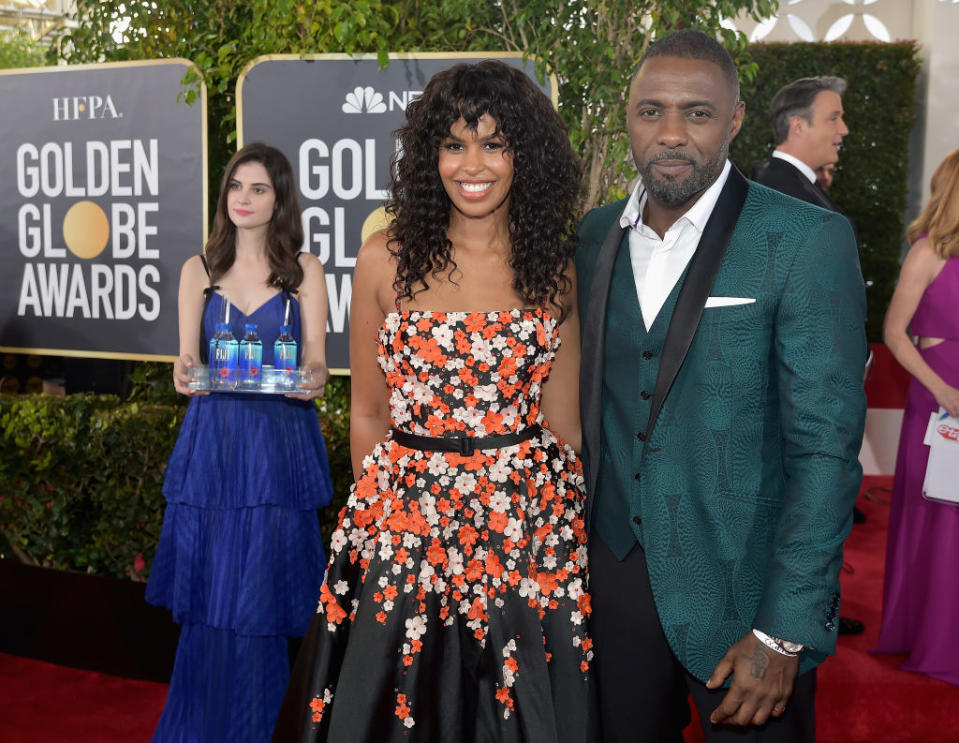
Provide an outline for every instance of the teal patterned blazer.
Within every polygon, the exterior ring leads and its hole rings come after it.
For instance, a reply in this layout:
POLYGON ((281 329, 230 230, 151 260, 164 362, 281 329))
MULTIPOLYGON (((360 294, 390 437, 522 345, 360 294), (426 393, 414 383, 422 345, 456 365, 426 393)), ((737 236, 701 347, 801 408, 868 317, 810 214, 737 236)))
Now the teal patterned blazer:
MULTIPOLYGON (((835 651, 843 543, 851 527, 853 505, 861 482, 860 451, 866 407, 861 378, 867 349, 864 332, 865 294, 853 232, 845 218, 748 181, 733 167, 688 268, 674 308, 662 352, 644 445, 631 474, 630 527, 645 551, 651 585, 663 629, 676 656, 695 677, 705 681, 728 648, 754 628, 806 646, 799 672, 807 671, 835 651), (756 300, 729 306, 705 306, 708 296, 756 300)), ((607 299, 616 252, 628 249, 628 239, 618 223, 626 200, 592 210, 582 221, 576 259, 583 344, 581 391, 584 460, 590 493, 595 492, 603 448, 634 447, 638 432, 603 430, 603 340, 607 315, 618 311, 607 299)))

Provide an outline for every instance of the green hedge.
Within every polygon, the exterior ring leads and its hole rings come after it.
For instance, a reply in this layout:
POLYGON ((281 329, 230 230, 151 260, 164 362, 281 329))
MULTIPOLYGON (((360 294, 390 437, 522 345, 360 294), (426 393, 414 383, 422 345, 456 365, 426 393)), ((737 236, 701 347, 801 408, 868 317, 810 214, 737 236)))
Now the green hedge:
POLYGON ((0 432, 3 444, 0 459, 0 528, 14 553, 27 563, 139 580, 145 577, 159 533, 163 502, 160 493, 164 468, 185 409, 177 406, 121 402, 114 396, 75 395, 64 397, 30 396, 0 396, 0 432))
POLYGON ((773 96, 783 85, 799 77, 825 75, 843 76, 849 85, 843 97, 845 120, 851 133, 844 139, 831 196, 855 225, 860 241, 864 278, 873 285, 868 289, 868 333, 870 341, 881 341, 882 321, 897 279, 904 240, 909 136, 916 117, 916 77, 920 67, 916 42, 884 43, 775 43, 750 45, 749 53, 758 66, 757 78, 742 90, 747 109, 743 128, 731 147, 731 158, 748 176, 752 162, 767 157, 774 145, 767 112, 773 96))
MULTIPOLYGON (((74 395, 65 397, 4 395, 0 399, 0 530, 7 544, 6 555, 36 565, 136 580, 146 580, 160 533, 164 503, 161 492, 164 470, 186 409, 182 402, 122 401, 112 396, 74 395)), ((348 379, 333 380, 326 397, 317 407, 335 480, 335 504, 320 514, 326 539, 351 482, 348 427, 348 379)), ((169 401, 172 385, 164 386, 153 380, 156 389, 146 397, 169 401)), ((169 379, 169 365, 153 365, 165 371, 169 379)))

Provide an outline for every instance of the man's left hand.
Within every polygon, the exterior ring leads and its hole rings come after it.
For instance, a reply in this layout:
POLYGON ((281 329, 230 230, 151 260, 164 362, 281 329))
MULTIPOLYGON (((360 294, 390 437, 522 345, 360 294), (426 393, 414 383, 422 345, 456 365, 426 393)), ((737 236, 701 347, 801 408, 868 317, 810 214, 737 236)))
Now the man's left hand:
POLYGON ((723 700, 710 716, 710 723, 743 726, 765 724, 770 716, 777 717, 783 713, 793 690, 799 662, 798 657, 789 657, 767 647, 751 632, 730 648, 715 668, 706 685, 709 689, 719 688, 731 672, 734 678, 723 700))

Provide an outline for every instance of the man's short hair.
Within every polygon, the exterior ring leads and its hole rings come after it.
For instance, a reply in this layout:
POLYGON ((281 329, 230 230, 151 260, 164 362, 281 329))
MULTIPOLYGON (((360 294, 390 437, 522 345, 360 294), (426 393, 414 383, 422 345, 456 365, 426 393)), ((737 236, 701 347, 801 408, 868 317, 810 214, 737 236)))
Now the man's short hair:
POLYGON ((634 72, 634 79, 647 59, 655 57, 674 57, 708 61, 718 65, 734 93, 734 101, 738 101, 740 88, 737 69, 729 53, 717 40, 698 30, 684 29, 669 34, 653 42, 647 49, 641 58, 634 72))
POLYGON ((769 114, 776 145, 784 143, 788 138, 790 123, 793 116, 800 116, 811 124, 813 119, 812 108, 816 96, 823 91, 832 91, 841 97, 846 88, 846 81, 841 77, 822 76, 801 78, 790 83, 780 89, 771 102, 769 114))

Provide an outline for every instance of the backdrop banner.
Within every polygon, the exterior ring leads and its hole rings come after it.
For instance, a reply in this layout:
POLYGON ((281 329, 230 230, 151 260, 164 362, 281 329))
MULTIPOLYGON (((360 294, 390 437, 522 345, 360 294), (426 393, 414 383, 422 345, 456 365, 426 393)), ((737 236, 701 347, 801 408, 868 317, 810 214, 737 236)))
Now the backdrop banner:
POLYGON ((205 239, 206 185, 205 91, 192 106, 179 100, 186 91, 181 81, 191 62, 176 59, 83 66, 0 71, 0 100, 5 101, 2 128, 4 143, 0 164, 0 286, 0 351, 113 358, 170 359, 178 354, 177 291, 180 268, 186 258, 201 251, 205 239))
POLYGON ((263 141, 282 150, 291 161, 296 175, 305 237, 304 250, 318 256, 324 264, 330 304, 327 343, 327 362, 333 373, 348 373, 349 360, 348 340, 352 271, 359 248, 366 236, 387 224, 382 206, 387 196, 391 160, 396 147, 393 132, 403 124, 406 105, 417 98, 432 75, 455 64, 495 58, 525 71, 556 104, 555 80, 536 81, 534 60, 524 61, 520 53, 392 53, 388 67, 380 69, 375 55, 272 55, 254 59, 239 78, 237 88, 238 143, 263 141))

